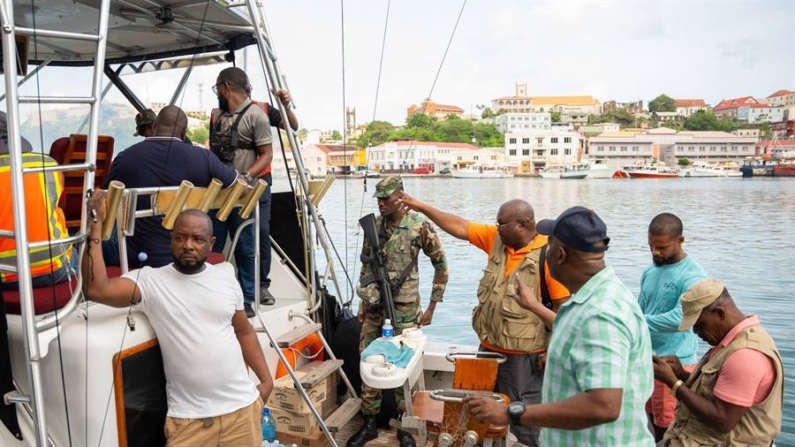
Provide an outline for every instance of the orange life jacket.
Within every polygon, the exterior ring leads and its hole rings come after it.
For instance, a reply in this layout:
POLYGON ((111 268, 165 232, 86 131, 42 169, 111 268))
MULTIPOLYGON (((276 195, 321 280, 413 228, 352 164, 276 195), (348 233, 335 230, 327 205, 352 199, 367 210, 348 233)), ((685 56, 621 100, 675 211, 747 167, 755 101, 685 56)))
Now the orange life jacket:
MULTIPOLYGON (((25 203, 28 238, 30 243, 62 239, 68 237, 65 216, 58 203, 64 189, 63 173, 58 172, 25 173, 24 178, 25 203)), ((65 265, 72 252, 72 246, 53 246, 52 248, 44 247, 30 250, 31 277, 36 277, 52 273, 65 265)), ((10 157, 3 153, 0 157, 0 190, 5 192, 0 195, 0 229, 14 232, 14 218, 11 187, 10 157)), ((49 156, 38 153, 22 153, 23 168, 39 168, 51 166, 57 166, 57 162, 49 156)), ((0 263, 8 265, 16 265, 16 244, 14 238, 0 238, 0 263)), ((19 277, 15 274, 0 272, 0 281, 5 282, 17 281, 19 277)))

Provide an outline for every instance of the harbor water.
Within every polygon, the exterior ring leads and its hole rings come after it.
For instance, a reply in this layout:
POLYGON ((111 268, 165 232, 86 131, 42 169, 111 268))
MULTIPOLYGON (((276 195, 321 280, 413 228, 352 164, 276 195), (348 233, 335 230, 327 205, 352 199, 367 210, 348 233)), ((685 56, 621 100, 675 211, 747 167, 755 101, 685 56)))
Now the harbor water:
MULTIPOLYGON (((684 221, 685 250, 702 265, 710 276, 722 279, 743 312, 759 316, 764 326, 774 338, 784 360, 786 391, 782 434, 776 442, 776 446, 795 447, 795 320, 795 182, 791 179, 761 178, 752 179, 724 178, 658 180, 550 180, 527 178, 468 180, 445 178, 406 178, 403 185, 409 194, 438 208, 478 222, 494 223, 500 203, 516 198, 526 199, 535 207, 536 220, 555 216, 572 205, 582 205, 595 209, 607 224, 611 241, 606 261, 630 289, 637 295, 641 273, 651 262, 647 241, 647 227, 652 217, 662 212, 673 212, 684 221)), ((476 345, 477 338, 471 328, 471 312, 477 301, 475 293, 486 259, 485 254, 475 247, 439 231, 449 264, 450 276, 444 302, 438 305, 432 324, 424 329, 433 340, 476 345)), ((344 264, 355 284, 360 270, 359 253, 362 237, 358 227, 359 216, 377 211, 374 193, 376 179, 346 179, 337 179, 319 207, 342 261, 336 263, 340 275, 344 264)), ((430 263, 420 255, 422 301, 427 304, 433 272, 430 263)), ((350 287, 344 286, 341 295, 353 296, 350 287)), ((358 299, 354 297, 354 311, 358 306, 358 299)))

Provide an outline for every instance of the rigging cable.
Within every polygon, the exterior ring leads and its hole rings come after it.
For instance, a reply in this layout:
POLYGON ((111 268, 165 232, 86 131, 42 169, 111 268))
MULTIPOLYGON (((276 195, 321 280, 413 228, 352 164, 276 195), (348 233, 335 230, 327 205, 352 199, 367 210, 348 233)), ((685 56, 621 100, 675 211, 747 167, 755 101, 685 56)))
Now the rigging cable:
MULTIPOLYGON (((377 109, 384 56, 389 19, 391 0, 388 0, 385 18, 378 72, 372 119, 371 124, 375 121, 377 109)), ((363 215, 364 211, 364 202, 366 197, 367 187, 367 174, 369 170, 370 145, 368 141, 368 146, 366 154, 366 167, 363 179, 363 192, 361 198, 359 216, 363 215)), ((358 229, 356 233, 357 236, 355 244, 354 253, 359 253, 359 233, 358 229)), ((350 299, 346 304, 349 306, 354 299, 354 293, 352 289, 350 299)), ((356 270, 357 258, 354 258, 352 271, 356 270)), ((347 226, 346 233, 347 235, 347 226)))
MULTIPOLYGON (((345 34, 344 11, 344 0, 340 0, 341 39, 341 57, 342 93, 343 123, 343 167, 347 161, 347 120, 346 97, 345 55, 345 34)), ((343 194, 346 205, 343 210, 344 218, 344 227, 346 230, 344 233, 344 242, 346 249, 348 246, 348 231, 347 200, 348 194, 347 181, 343 181, 343 194)), ((349 265, 348 256, 349 250, 345 249, 345 266, 349 265)), ((348 286, 346 282, 346 296, 354 291, 348 290, 348 286)))
MULTIPOLYGON (((463 2, 449 40, 433 82, 427 98, 430 99, 434 90, 444 64, 451 45, 468 0, 463 0, 463 2)), ((406 152, 406 158, 411 150, 415 141, 416 136, 420 127, 416 127, 408 148, 406 152)), ((424 115, 428 102, 423 103, 422 112, 424 115)))
MULTIPOLYGON (((60 321, 57 310, 56 284, 52 284, 50 288, 54 312, 57 347, 58 349, 60 376, 64 402, 65 419, 67 430, 67 435, 70 447, 73 446, 67 393, 62 349, 60 321)), ((45 178, 44 184, 44 195, 49 201, 49 186, 46 180, 45 157, 43 149, 44 142, 41 101, 37 105, 39 120, 39 138, 41 146, 41 176, 45 178)), ((31 0, 31 17, 33 33, 34 60, 39 60, 38 53, 38 35, 37 30, 35 0, 31 0)), ((52 235, 49 229, 50 224, 49 219, 46 223, 48 227, 47 236, 48 245, 47 249, 51 257, 53 252, 52 235)), ((40 69, 35 72, 37 96, 41 97, 40 69)), ((60 175, 63 182, 62 187, 66 189, 64 173, 55 172, 51 174, 56 178, 60 175)), ((64 266, 68 271, 71 258, 67 259, 64 254, 64 266)), ((35 405, 43 405, 43 396, 38 396, 35 405)), ((72 256, 79 256, 79 250, 72 246, 72 256)), ((71 272, 67 272, 67 281, 71 281, 71 272)), ((18 64, 21 62, 21 55, 17 53, 18 64)), ((32 336, 38 337, 37 329, 32 336)), ((31 283, 31 299, 33 299, 33 292, 31 283)), ((59 245, 59 251, 63 249, 63 245, 59 245)), ((25 272, 17 272, 21 275, 25 272)), ((18 251, 21 247, 16 247, 18 251)))

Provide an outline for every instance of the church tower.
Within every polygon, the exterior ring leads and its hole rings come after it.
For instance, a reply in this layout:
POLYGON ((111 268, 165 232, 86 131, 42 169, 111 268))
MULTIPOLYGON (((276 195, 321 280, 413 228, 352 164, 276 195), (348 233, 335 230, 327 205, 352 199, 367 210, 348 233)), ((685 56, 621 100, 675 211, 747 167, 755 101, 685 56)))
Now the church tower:
POLYGON ((355 107, 348 107, 346 110, 346 135, 349 137, 353 137, 356 130, 356 116, 355 107))
POLYGON ((528 96, 527 93, 527 82, 525 81, 516 81, 516 94, 514 94, 518 97, 524 97, 528 96))

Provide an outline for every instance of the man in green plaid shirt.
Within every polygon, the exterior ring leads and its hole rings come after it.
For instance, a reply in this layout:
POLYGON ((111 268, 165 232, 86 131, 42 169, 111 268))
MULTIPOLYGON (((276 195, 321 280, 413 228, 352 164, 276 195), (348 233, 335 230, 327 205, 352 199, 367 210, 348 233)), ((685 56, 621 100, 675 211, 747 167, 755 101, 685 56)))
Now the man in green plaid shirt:
MULTIPOLYGON (((651 395, 653 384, 652 353, 649 332, 637 301, 609 267, 605 266, 604 255, 609 243, 606 225, 593 211, 583 207, 571 207, 554 220, 544 220, 537 224, 537 232, 550 236, 547 255, 551 275, 569 289, 572 295, 568 302, 561 306, 554 322, 552 337, 549 345, 541 404, 526 407, 520 402, 514 402, 508 408, 490 399, 470 396, 464 400, 477 420, 489 420, 493 424, 519 423, 542 428, 540 444, 546 447, 591 446, 613 446, 654 447, 654 438, 647 426, 648 422, 644 406, 651 395)), ((526 308, 531 307, 524 300, 536 298, 518 295, 519 304, 526 308)))

